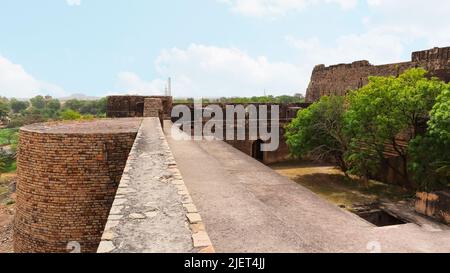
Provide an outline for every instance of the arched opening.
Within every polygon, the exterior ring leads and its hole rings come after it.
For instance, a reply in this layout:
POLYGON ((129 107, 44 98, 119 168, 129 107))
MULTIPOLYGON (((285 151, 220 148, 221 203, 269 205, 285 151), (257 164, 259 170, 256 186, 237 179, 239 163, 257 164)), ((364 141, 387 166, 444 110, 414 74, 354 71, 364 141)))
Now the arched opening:
POLYGON ((262 144, 265 143, 261 140, 259 139, 253 142, 252 153, 252 157, 262 162, 264 161, 264 153, 262 150, 262 144))

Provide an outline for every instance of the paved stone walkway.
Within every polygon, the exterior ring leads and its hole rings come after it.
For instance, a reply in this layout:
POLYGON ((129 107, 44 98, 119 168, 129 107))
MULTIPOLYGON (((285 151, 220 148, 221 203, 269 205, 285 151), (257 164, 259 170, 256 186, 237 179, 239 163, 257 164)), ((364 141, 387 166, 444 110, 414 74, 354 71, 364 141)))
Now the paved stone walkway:
POLYGON ((143 120, 123 174, 98 252, 103 253, 172 253, 209 252, 213 251, 209 238, 205 231, 201 218, 186 188, 166 141, 158 118, 145 118, 143 120))
POLYGON ((373 251, 392 252, 450 252, 450 230, 445 228, 428 227, 411 224, 390 227, 378 228, 356 216, 329 203, 307 189, 278 174, 266 166, 221 141, 176 141, 170 137, 170 124, 166 124, 169 145, 193 199, 203 217, 208 233, 217 252, 369 252, 373 251))

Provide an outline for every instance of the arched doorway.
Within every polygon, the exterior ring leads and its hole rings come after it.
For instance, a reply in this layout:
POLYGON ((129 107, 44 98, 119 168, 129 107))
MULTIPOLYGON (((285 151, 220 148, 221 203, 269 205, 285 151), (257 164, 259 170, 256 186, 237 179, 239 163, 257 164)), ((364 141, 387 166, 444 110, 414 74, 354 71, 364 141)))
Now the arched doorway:
POLYGON ((144 104, 143 102, 141 103, 137 103, 136 106, 136 116, 139 117, 143 117, 144 111, 144 104))
POLYGON ((264 161, 264 153, 262 150, 262 144, 265 143, 261 140, 259 139, 255 141, 254 140, 252 147, 252 157, 262 162, 264 161))

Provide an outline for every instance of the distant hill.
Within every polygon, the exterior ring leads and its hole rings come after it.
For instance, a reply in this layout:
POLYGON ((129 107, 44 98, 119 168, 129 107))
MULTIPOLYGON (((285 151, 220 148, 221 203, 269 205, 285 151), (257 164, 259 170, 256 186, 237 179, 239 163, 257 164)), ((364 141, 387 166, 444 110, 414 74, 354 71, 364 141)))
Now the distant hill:
POLYGON ((61 101, 65 101, 74 99, 81 100, 97 100, 101 97, 89 96, 82 94, 73 94, 67 97, 62 97, 58 99, 61 101))

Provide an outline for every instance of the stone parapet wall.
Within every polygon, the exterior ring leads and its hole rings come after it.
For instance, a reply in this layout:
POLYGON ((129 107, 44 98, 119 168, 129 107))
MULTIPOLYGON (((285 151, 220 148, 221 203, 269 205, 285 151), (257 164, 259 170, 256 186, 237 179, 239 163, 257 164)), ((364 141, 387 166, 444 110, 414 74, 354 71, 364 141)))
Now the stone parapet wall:
POLYGON ((166 139, 159 119, 154 117, 144 119, 128 158, 103 234, 101 243, 98 248, 97 253, 181 253, 210 253, 214 250, 199 212, 194 204, 173 156, 166 139))
POLYGON ((397 76, 410 68, 421 67, 429 71, 431 76, 435 76, 447 82, 450 82, 450 47, 444 48, 436 48, 412 53, 411 61, 406 62, 382 65, 373 65, 366 61, 359 61, 348 64, 333 65, 328 67, 324 65, 319 65, 314 68, 306 96, 306 101, 310 103, 317 101, 323 96, 336 95, 341 96, 347 94, 348 91, 360 88, 367 84, 369 76, 397 76))
POLYGON ((38 124, 21 128, 20 133, 18 159, 17 208, 14 229, 14 251, 21 253, 62 253, 67 252, 68 243, 73 242, 80 245, 80 252, 95 252, 99 243, 129 152, 133 144, 141 119, 124 119, 119 121, 107 120, 83 122, 38 124))

